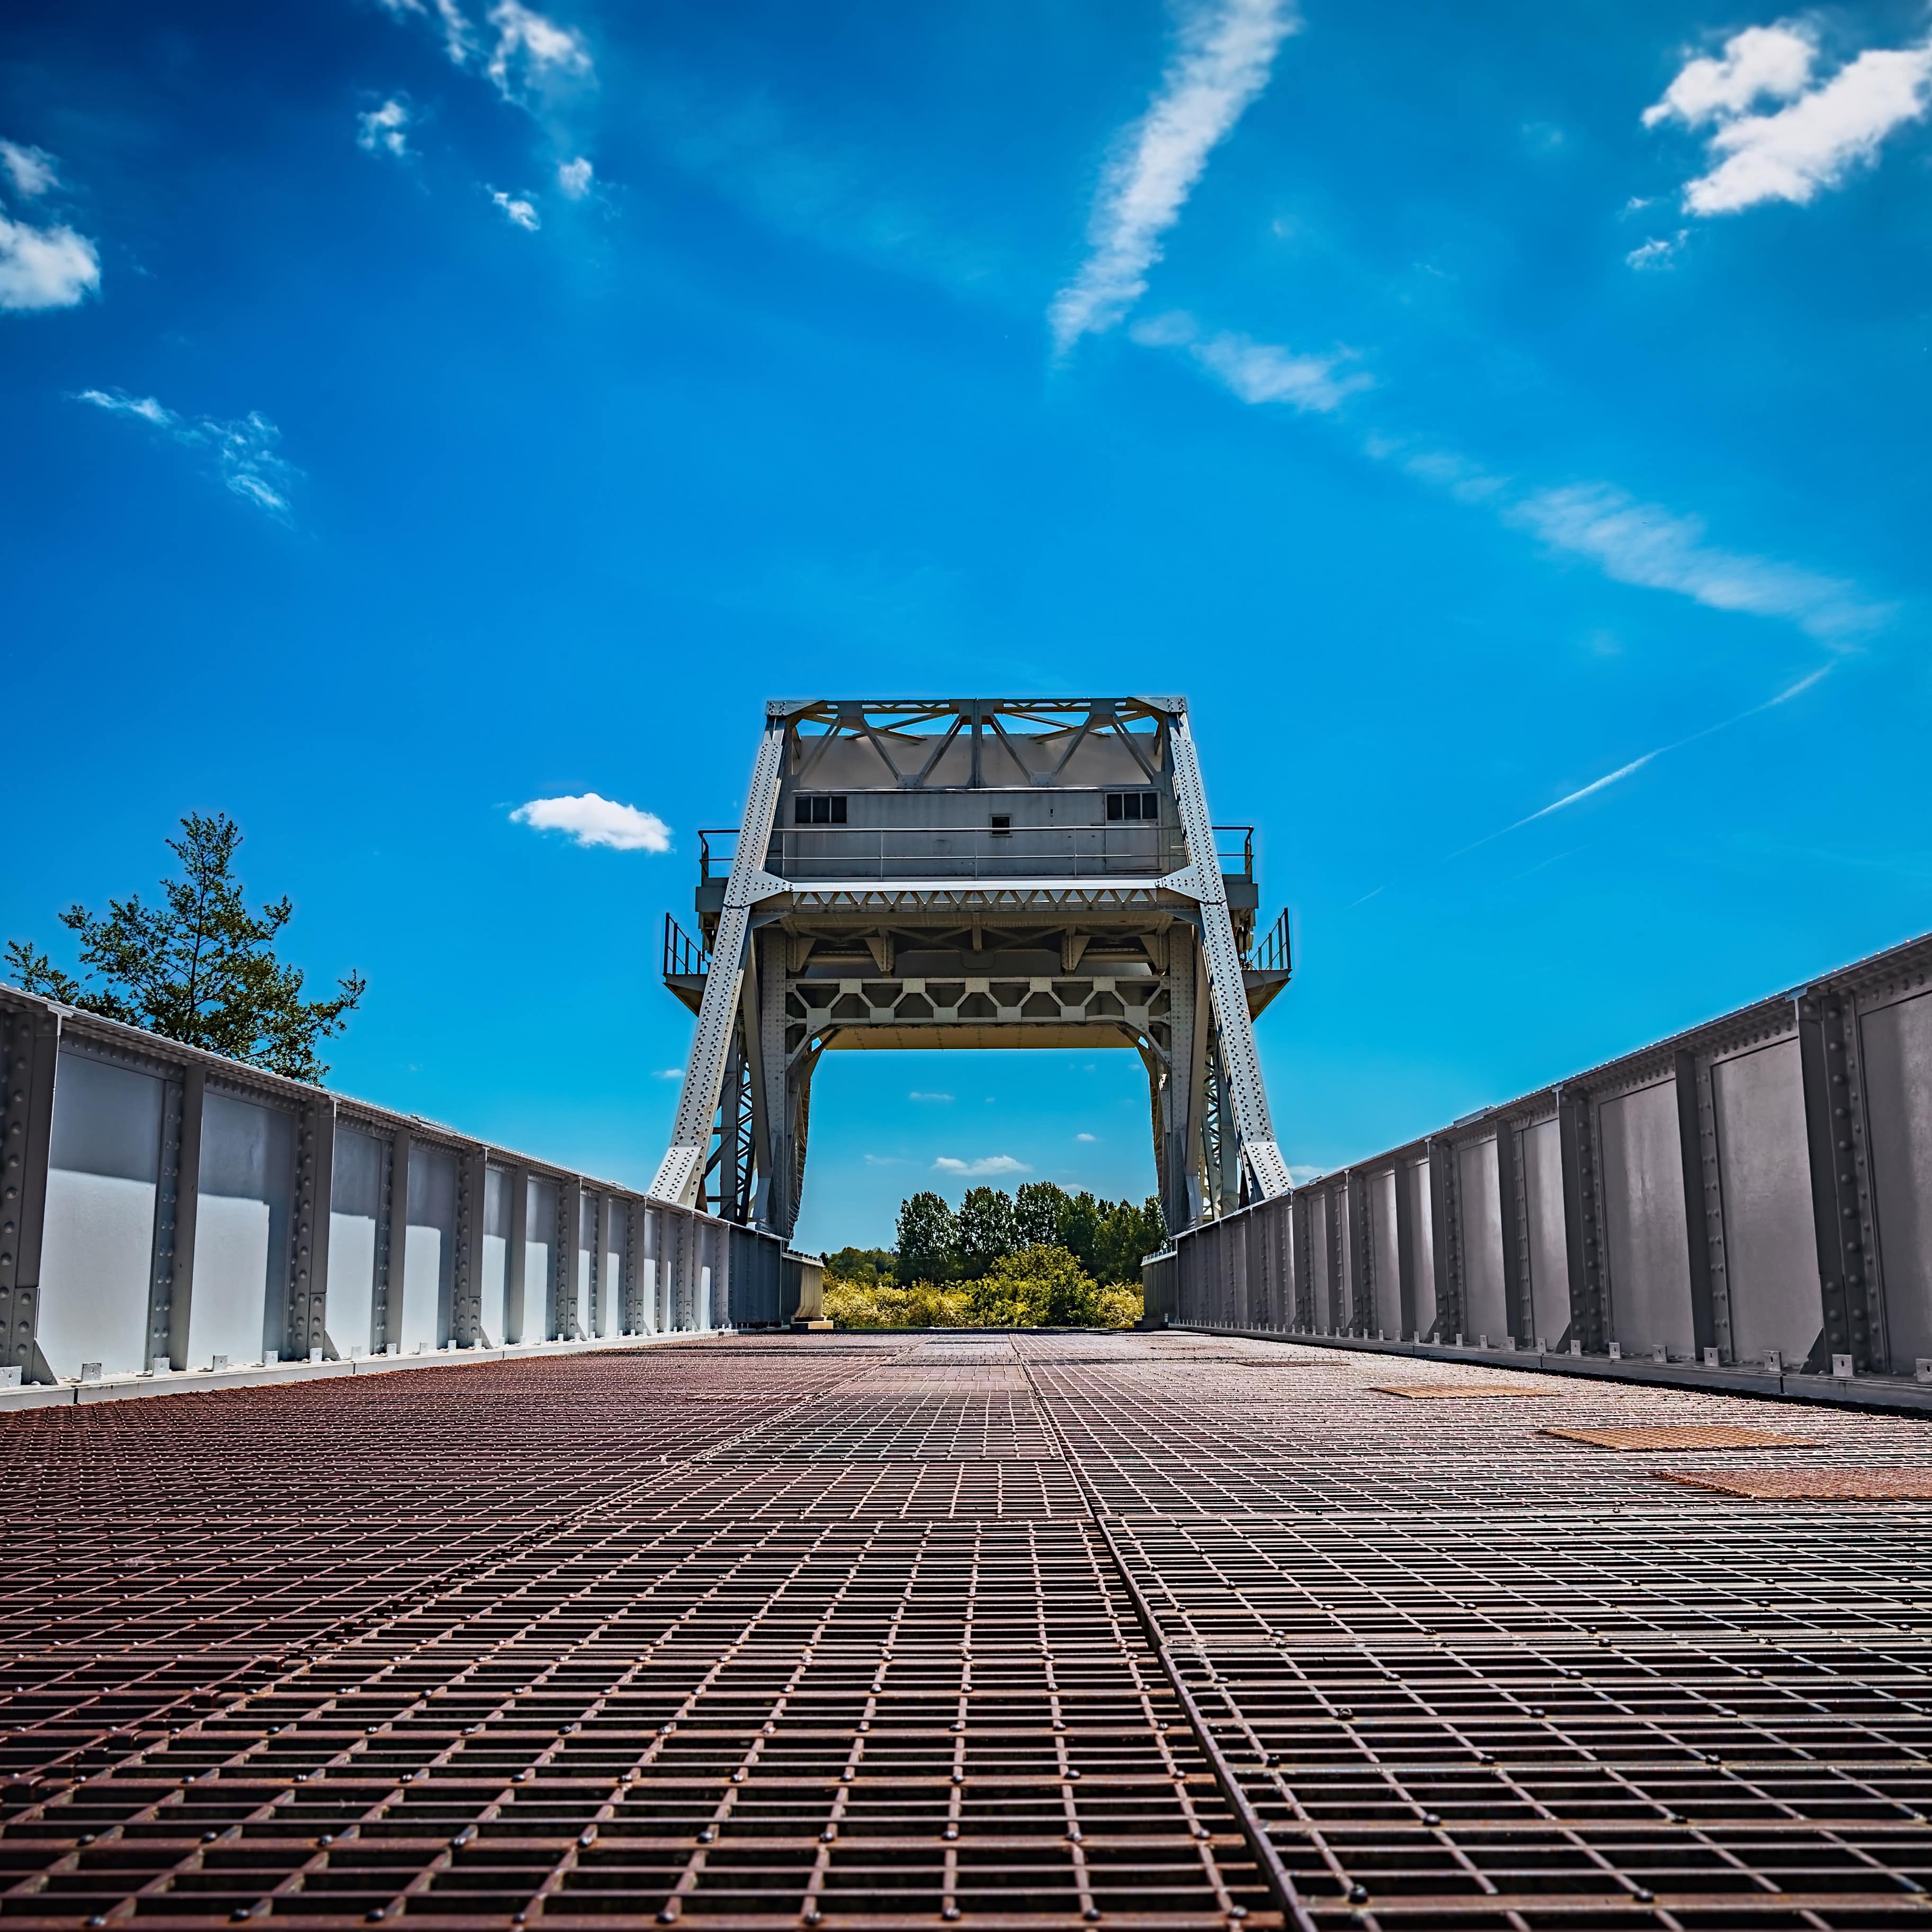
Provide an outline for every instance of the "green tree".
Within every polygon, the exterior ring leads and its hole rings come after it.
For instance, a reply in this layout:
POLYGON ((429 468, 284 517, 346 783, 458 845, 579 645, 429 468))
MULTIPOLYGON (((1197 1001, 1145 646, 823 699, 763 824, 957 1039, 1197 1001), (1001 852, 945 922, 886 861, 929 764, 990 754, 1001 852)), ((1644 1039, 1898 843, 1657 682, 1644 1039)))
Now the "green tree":
POLYGON ((898 1219, 895 1274, 902 1284, 922 1281, 938 1282, 958 1278, 958 1237, 954 1215, 944 1196, 933 1192, 921 1192, 903 1200, 898 1219))
POLYGON ((967 1288, 973 1312, 978 1322, 989 1326, 1098 1326, 1102 1318, 1100 1291, 1074 1256, 1055 1244, 1029 1244, 1004 1256, 967 1288))
POLYGON ((1100 1224, 1100 1204, 1090 1191, 1083 1190, 1067 1199, 1056 1237, 1057 1244, 1075 1255, 1090 1274, 1096 1268, 1096 1247, 1100 1224))
POLYGON ((164 903, 149 907, 135 895, 97 917, 76 904, 59 916, 78 938, 83 980, 69 976, 24 941, 8 943, 7 965, 23 989, 300 1081, 319 1082, 329 1070, 316 1057, 317 1043, 343 1030, 366 990, 366 981, 353 971, 340 980, 334 999, 304 1001, 302 970, 280 962, 273 947, 294 912, 286 896, 250 913, 232 864, 243 835, 225 814, 182 818, 182 836, 166 842, 182 864, 179 875, 160 881, 164 903))
POLYGON ((1054 1184, 1043 1181, 1024 1184, 1018 1190, 1015 1204, 1015 1239, 1020 1246, 1062 1244, 1063 1222, 1072 1203, 1064 1191, 1054 1184))
POLYGON ((848 1246, 824 1255, 824 1268, 826 1279, 844 1281, 868 1287, 894 1280, 896 1256, 891 1249, 869 1249, 848 1246))
POLYGON ((1013 1201, 1003 1190, 983 1186, 968 1190, 956 1217, 956 1248, 960 1271, 968 1278, 982 1275, 1016 1248, 1013 1201))
POLYGON ((1090 1267, 1100 1282, 1139 1284, 1142 1258, 1166 1245, 1165 1227, 1156 1198, 1150 1197, 1138 1206, 1127 1200, 1102 1204, 1090 1267))

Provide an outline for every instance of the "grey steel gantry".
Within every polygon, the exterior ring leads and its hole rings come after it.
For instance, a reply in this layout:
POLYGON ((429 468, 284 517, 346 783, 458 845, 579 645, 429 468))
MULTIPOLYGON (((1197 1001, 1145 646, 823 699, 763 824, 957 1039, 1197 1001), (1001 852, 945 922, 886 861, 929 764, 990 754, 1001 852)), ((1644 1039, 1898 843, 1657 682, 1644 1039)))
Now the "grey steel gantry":
POLYGON ((812 1076, 821 1053, 836 1048, 1132 1046, 1147 1066, 1160 1202, 1171 1233, 1289 1190, 1256 1053, 1251 1022, 1289 976, 1286 914, 1257 949, 1252 828, 1213 825, 1184 699, 1154 697, 1072 700, 772 700, 739 828, 700 833, 700 946, 666 918, 664 980, 698 1016, 670 1143, 651 1195, 790 1236, 802 1197, 812 1076))

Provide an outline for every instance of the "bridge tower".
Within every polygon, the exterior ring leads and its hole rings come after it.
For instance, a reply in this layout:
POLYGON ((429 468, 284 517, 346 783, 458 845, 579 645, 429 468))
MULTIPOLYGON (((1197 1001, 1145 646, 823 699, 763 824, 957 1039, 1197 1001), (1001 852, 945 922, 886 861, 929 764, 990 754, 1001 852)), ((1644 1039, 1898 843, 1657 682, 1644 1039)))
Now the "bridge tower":
POLYGON ((1170 1233, 1289 1190, 1256 1053, 1251 1022, 1289 977, 1286 913, 1257 946, 1252 828, 1213 825, 1184 699, 1149 697, 1071 700, 788 700, 770 702, 741 824, 734 832, 701 832, 698 943, 666 917, 665 982, 698 1016, 670 1143, 650 1189, 653 1196, 790 1235, 802 1198, 813 1070, 826 1051, 893 1048, 1132 1047, 1146 1066, 1160 1199, 1170 1233))

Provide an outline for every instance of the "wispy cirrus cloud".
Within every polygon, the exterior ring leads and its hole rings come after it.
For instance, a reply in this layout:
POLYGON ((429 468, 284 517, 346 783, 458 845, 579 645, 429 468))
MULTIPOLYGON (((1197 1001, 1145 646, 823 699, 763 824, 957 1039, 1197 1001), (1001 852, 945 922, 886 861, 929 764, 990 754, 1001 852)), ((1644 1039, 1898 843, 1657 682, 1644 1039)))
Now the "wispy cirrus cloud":
POLYGON ((1676 592, 1712 608, 1786 620, 1822 641, 1842 644, 1877 627, 1889 613, 1861 596, 1852 584, 1772 559, 1724 550, 1706 542, 1702 520, 1640 501, 1611 484, 1593 482, 1534 492, 1512 502, 1504 513, 1507 520, 1528 530, 1553 548, 1585 556, 1615 580, 1676 592))
POLYGON ((1768 557, 1725 549, 1708 542, 1702 519, 1641 500, 1610 482, 1597 481, 1528 489, 1454 451, 1378 434, 1365 440, 1365 452, 1470 505, 1488 508, 1507 525, 1534 536, 1554 552, 1580 556, 1614 580, 1685 596, 1707 608, 1789 622, 1822 642, 1844 649, 1883 625, 1892 612, 1850 582, 1768 557))
POLYGON ((1162 252, 1162 238, 1178 219, 1212 153, 1268 84, 1277 48, 1300 24, 1290 0, 1214 0, 1195 6, 1183 21, 1178 46, 1150 104, 1106 171, 1089 224, 1089 253, 1076 277, 1054 297, 1048 314, 1057 354, 1065 355, 1084 334, 1102 333, 1117 325, 1138 301, 1162 252))
POLYGON ((298 472, 277 453, 280 434, 274 424, 257 411, 236 421, 185 416, 165 407, 152 397, 137 398, 118 391, 89 389, 73 398, 111 414, 146 423, 180 446, 206 454, 229 490, 280 521, 292 521, 289 486, 298 472))
POLYGON ((960 1178, 992 1178, 1032 1172, 1030 1166, 1012 1156, 1003 1154, 964 1160, 951 1156, 939 1156, 932 1163, 933 1171, 960 1178))
POLYGON ((665 822, 653 813, 591 793, 536 799, 516 807, 510 814, 511 821, 540 830, 565 832, 580 846, 662 853, 670 850, 670 831, 665 822))
POLYGON ((588 81, 595 76, 594 60, 582 34, 515 0, 500 0, 487 11, 482 28, 464 12, 457 0, 380 0, 386 10, 398 20, 418 19, 440 28, 446 56, 454 66, 467 70, 476 62, 505 100, 527 107, 533 95, 548 94, 564 82, 588 81))
POLYGON ((1813 81, 1820 52, 1816 29, 1799 20, 1745 29, 1726 41, 1721 56, 1690 58, 1642 119, 1647 128, 1674 121, 1688 128, 1705 130, 1708 171, 1687 183, 1682 196, 1688 211, 1701 217, 1732 213, 1771 200, 1803 204, 1840 184, 1856 166, 1874 162, 1886 138, 1932 106, 1932 39, 1902 49, 1867 49, 1822 82, 1813 81))
POLYGON ((1348 369, 1352 352, 1340 350, 1326 356, 1297 352, 1234 332, 1204 331, 1190 314, 1176 310, 1136 323, 1129 332, 1132 339, 1144 346, 1174 348, 1184 352, 1203 370, 1244 402, 1254 404, 1281 403, 1303 411, 1326 412, 1336 410, 1348 395, 1373 386, 1373 378, 1364 371, 1348 369))

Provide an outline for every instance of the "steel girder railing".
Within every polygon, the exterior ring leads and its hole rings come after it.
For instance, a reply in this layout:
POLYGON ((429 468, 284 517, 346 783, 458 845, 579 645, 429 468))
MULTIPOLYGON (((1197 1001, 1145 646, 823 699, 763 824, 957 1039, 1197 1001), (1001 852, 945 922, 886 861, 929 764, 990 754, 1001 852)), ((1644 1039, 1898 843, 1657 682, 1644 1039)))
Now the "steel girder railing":
POLYGON ((1932 1384, 1932 936, 1887 951, 1586 1073, 1494 1108, 1180 1237, 1144 1270, 1151 1322, 1341 1339, 1652 1378, 1846 1396, 1880 1378, 1932 1384))
POLYGON ((0 1381, 56 1384, 539 1344, 781 1324, 794 1311, 808 1263, 786 1256, 781 1241, 609 1182, 0 986, 0 1381))

